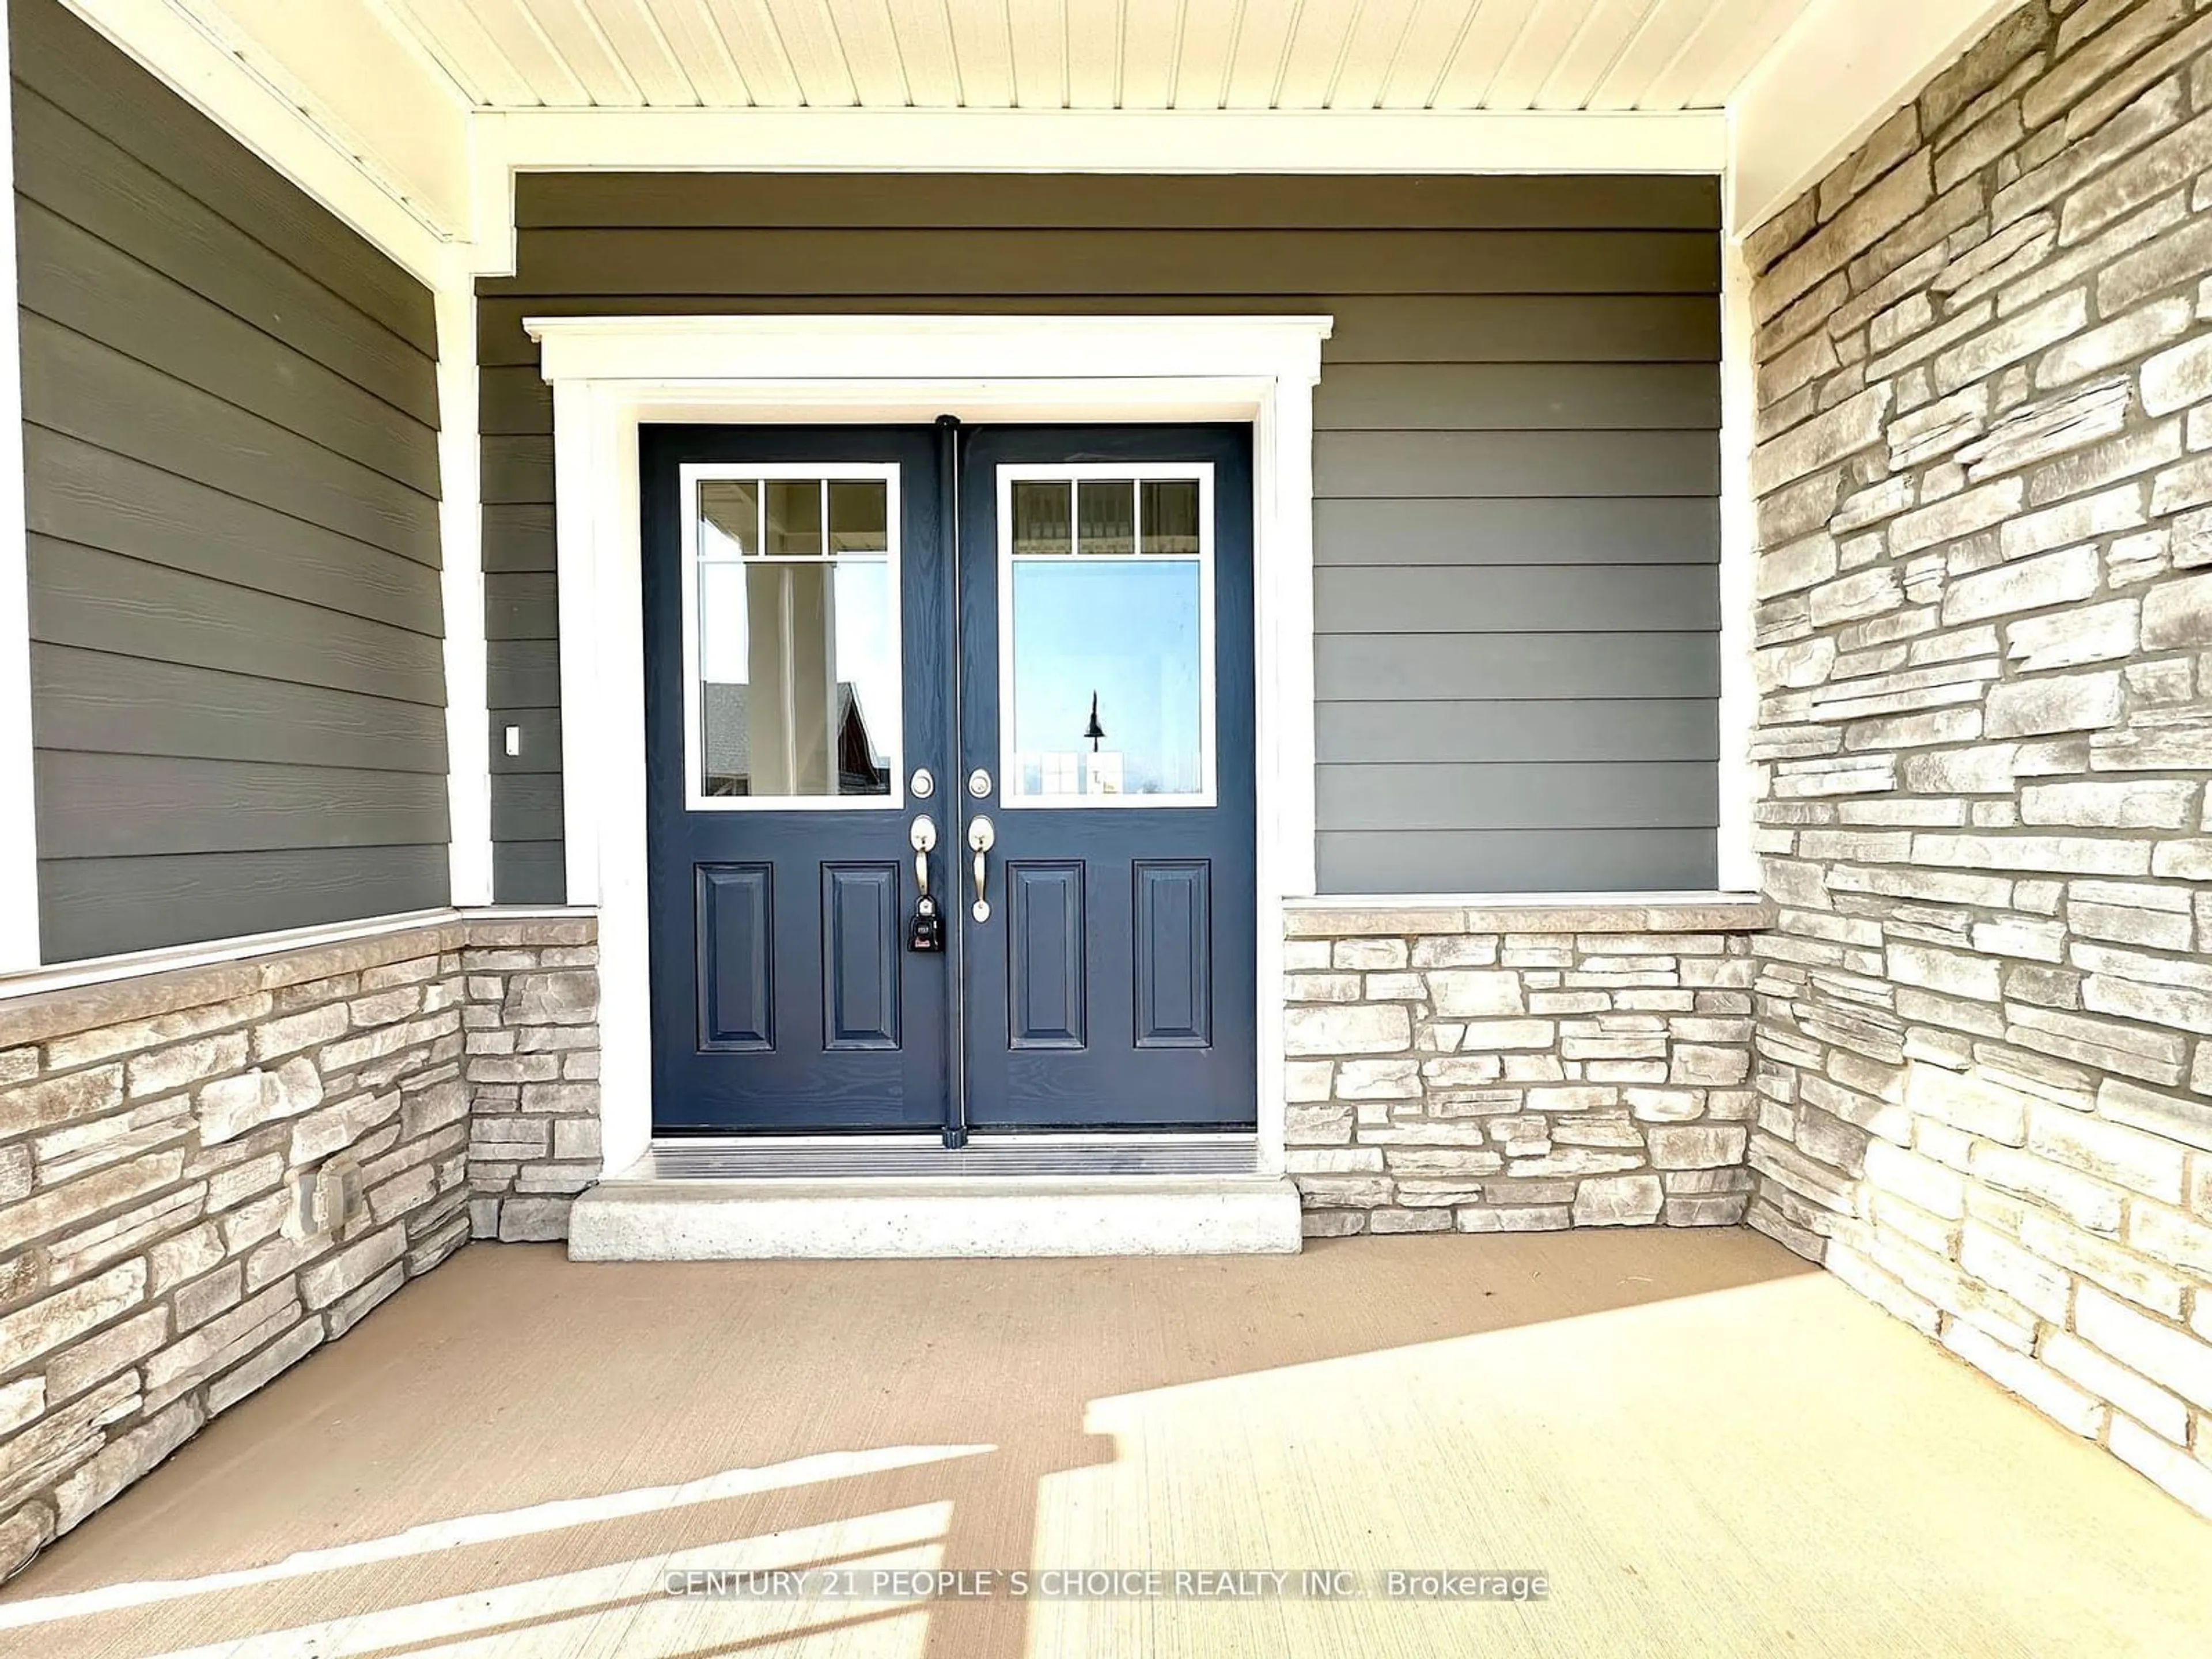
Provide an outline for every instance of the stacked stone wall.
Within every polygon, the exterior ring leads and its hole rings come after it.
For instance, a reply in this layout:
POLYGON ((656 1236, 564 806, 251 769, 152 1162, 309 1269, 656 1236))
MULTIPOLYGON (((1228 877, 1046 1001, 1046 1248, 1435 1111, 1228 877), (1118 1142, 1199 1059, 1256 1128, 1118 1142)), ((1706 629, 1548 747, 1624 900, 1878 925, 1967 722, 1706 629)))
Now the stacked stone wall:
POLYGON ((0 1577, 82 1520, 220 1413, 354 1325, 407 1279, 434 1267, 469 1237, 472 1191, 501 1236, 537 1237, 550 1224, 538 1204, 560 1205, 597 1130, 596 1097, 473 1080, 497 1043, 550 1055, 563 1078, 583 1078, 596 1054, 591 919, 574 916, 487 922, 459 917, 337 943, 0 1000, 0 1577), (533 1133, 485 1133, 520 1109, 533 1133), (572 1127, 590 1111, 590 1135, 572 1127))
POLYGON ((2212 1514, 2212 7, 2203 0, 2028 0, 1822 182, 1747 241, 1758 336, 1758 839, 1778 926, 1757 941, 1759 1115, 1749 1155, 1759 1184, 1749 1218, 2065 1424, 2212 1514))
POLYGON ((1752 960, 1745 931, 1764 919, 1758 906, 1363 909, 1331 906, 1292 910, 1286 923, 1287 1159, 1313 1236, 1372 1232, 1535 1231, 1586 1225, 1734 1224, 1742 1218, 1751 1181, 1743 1162, 1754 1097, 1749 1091, 1752 960))

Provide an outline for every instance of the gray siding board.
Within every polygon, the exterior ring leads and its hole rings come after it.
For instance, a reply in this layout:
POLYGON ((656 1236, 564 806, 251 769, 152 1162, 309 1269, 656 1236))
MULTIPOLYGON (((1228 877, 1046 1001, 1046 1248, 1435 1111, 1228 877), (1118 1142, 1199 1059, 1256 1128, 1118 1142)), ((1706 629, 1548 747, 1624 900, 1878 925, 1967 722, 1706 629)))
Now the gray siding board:
POLYGON ((1712 179, 911 178, 531 175, 520 181, 518 275, 479 285, 479 341, 495 740, 507 720, 550 741, 494 780, 501 897, 558 897, 557 732, 536 732, 559 688, 550 586, 521 579, 552 569, 550 403, 522 321, 534 315, 842 312, 1330 314, 1316 408, 1316 654, 1324 886, 1364 890, 1399 856, 1397 890, 1711 884, 1717 744, 1718 196, 1712 179), (1607 763, 1652 768, 1605 787, 1607 763))
POLYGON ((1717 367, 1696 364, 1517 364, 1378 363, 1330 365, 1316 392, 1314 414, 1316 431, 1381 430, 1491 431, 1650 429, 1717 430, 1719 421, 1719 379, 1717 367))
POLYGON ((1318 567, 1544 565, 1717 564, 1719 531, 1717 498, 1686 497, 1493 498, 1473 501, 1443 498, 1328 500, 1316 503, 1316 562, 1318 567))
POLYGON ((1314 489, 1317 498, 1475 498, 1492 496, 1708 496, 1718 494, 1719 473, 1717 434, 1697 431, 1481 432, 1338 432, 1316 434, 1314 489))
POLYGON ((239 231, 239 227, 84 125, 30 94, 20 97, 15 109, 19 194, 71 222, 428 425, 436 422, 434 331, 402 337, 280 255, 239 231))
POLYGON ((1316 710, 1317 750, 1337 763, 1662 761, 1716 761, 1719 752, 1717 709, 1711 699, 1646 699, 1516 701, 1503 719, 1495 705, 1462 701, 1325 702, 1316 710))
MULTIPOLYGON (((1446 567, 1429 566, 1318 570, 1316 583, 1316 629, 1319 633, 1475 635, 1533 632, 1717 631, 1720 617, 1717 568, 1705 565, 1446 567)), ((1466 648, 1481 649, 1481 641, 1469 637, 1466 648)))
POLYGON ((48 0, 13 0, 9 11, 15 77, 146 163, 234 225, 249 228, 256 241, 346 298, 398 339, 427 341, 434 337, 434 301, 428 290, 255 155, 48 0))
MULTIPOLYGON (((1619 176, 1577 181, 1571 188, 1540 176, 1308 177, 1255 175, 1179 178, 1170 192, 1151 177, 1106 175, 1086 180, 1079 192, 1052 175, 886 174, 770 175, 746 181, 744 222, 763 228, 807 228, 853 223, 922 229, 1006 228, 1136 230, 1297 228, 1314 230, 1594 227, 1718 229, 1721 210, 1717 181, 1709 177, 1619 176)), ((721 228, 729 224, 727 206, 682 173, 537 174, 518 192, 517 222, 524 229, 721 228)))
POLYGON ((557 841, 494 842, 494 886, 497 902, 503 903, 562 903, 567 888, 564 843, 557 841))
POLYGON ((549 775, 558 778, 561 770, 562 732, 561 711, 556 708, 514 708, 492 710, 490 720, 491 771, 496 775, 549 775), (518 753, 513 756, 506 754, 504 738, 506 727, 511 724, 518 728, 518 753))
POLYGON ((481 498, 487 506, 546 506, 555 500, 553 441, 550 434, 541 436, 491 436, 481 441, 481 498))
POLYGON ((520 240, 517 276, 486 281, 481 291, 495 295, 544 291, 642 295, 713 293, 734 296, 790 292, 791 272, 805 272, 812 292, 825 295, 1097 295, 1103 292, 1176 294, 1337 294, 1705 293, 1717 288, 1718 239, 1708 231, 1468 231, 1157 230, 1139 236, 1119 230, 885 230, 849 229, 539 230, 520 240))
POLYGON ((445 711, 436 707, 199 666, 153 661, 73 647, 41 644, 33 647, 32 664, 41 741, 54 750, 281 763, 443 775, 446 757, 445 711))
POLYGON ((22 319, 25 419, 284 511, 320 526, 435 566, 438 557, 436 499, 306 440, 274 422, 198 390, 95 340, 27 313, 22 319))
POLYGON ((325 766, 45 750, 36 758, 40 845, 69 849, 73 858, 129 860, 150 855, 368 848, 446 842, 449 835, 444 775, 361 771, 325 766))
POLYGON ((544 709, 560 706, 558 642, 547 641, 489 641, 487 648, 489 703, 495 713, 544 709))
POLYGON ((488 573, 553 571, 557 566, 552 505, 549 502, 486 504, 483 512, 483 568, 488 573))
POLYGON ((40 866, 41 944, 48 960, 63 961, 234 936, 244 924, 260 933, 429 908, 445 902, 450 850, 441 837, 435 844, 149 856, 137 859, 43 859, 40 866))
MULTIPOLYGON (((417 561, 339 535, 260 504, 44 428, 28 426, 24 435, 27 465, 40 483, 27 503, 30 531, 50 538, 106 550, 434 637, 444 634, 442 598, 435 572, 417 561)), ((438 687, 427 682, 422 693, 434 699, 438 687)))
POLYGON ((163 662, 186 664, 442 707, 442 647, 438 639, 118 556, 34 537, 30 541, 30 593, 33 640, 163 662))
POLYGON ((394 407, 128 256, 33 204, 19 215, 20 298, 26 309, 80 334, 96 332, 106 344, 206 393, 246 410, 338 456, 357 461, 422 494, 434 496, 439 487, 435 430, 414 420, 396 419, 394 407))
MULTIPOLYGON (((1475 643, 1455 635, 1399 636, 1370 635, 1322 636, 1315 642, 1317 694, 1322 702, 1418 700, 1491 701, 1713 697, 1719 692, 1718 638, 1712 635, 1612 633, 1492 636, 1475 643)), ((1496 711, 1494 718, 1512 719, 1508 709, 1496 711)))
POLYGON ((1709 763, 1607 762, 1406 765, 1322 764, 1316 774, 1317 811, 1322 822, 1340 831, 1664 829, 1713 826, 1718 823, 1715 771, 1709 763))
POLYGON ((487 638, 500 640, 558 640, 556 577, 550 573, 497 574, 487 575, 487 638))
POLYGON ((562 788, 558 774, 509 774, 495 798, 493 834, 499 842, 558 841, 563 833, 562 788))
POLYGON ((1317 837, 1317 873, 1321 890, 1332 893, 1553 893, 1586 891, 1711 890, 1718 881, 1714 832, 1703 829, 1625 830, 1548 830, 1345 832, 1325 829, 1317 837))

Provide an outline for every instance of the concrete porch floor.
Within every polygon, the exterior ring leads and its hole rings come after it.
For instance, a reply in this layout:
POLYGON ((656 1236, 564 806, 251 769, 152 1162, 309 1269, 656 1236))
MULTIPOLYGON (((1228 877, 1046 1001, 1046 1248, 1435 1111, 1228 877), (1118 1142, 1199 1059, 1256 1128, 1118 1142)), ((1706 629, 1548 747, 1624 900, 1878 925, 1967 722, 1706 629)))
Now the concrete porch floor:
POLYGON ((216 1424, 0 1592, 0 1653, 72 1656, 603 1655, 640 1659, 732 1654, 995 1659, 1052 1655, 2178 1655, 2212 1651, 2212 1527, 1766 1240, 1740 1231, 1353 1239, 1280 1258, 586 1266, 550 1247, 472 1247, 216 1424), (1552 1598, 1529 1606, 1304 1602, 941 1601, 929 1607, 669 1596, 670 1567, 1482 1567, 1546 1570, 1552 1598))

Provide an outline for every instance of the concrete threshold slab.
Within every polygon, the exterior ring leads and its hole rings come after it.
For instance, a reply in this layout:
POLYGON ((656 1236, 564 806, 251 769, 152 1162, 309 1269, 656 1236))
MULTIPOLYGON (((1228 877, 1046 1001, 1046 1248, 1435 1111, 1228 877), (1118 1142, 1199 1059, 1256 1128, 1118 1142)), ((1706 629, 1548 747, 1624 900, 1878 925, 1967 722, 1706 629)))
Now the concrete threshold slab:
POLYGON ((616 1178, 594 1188, 576 1200, 570 1222, 569 1257, 582 1261, 1192 1255, 1297 1253, 1302 1245, 1298 1194, 1286 1177, 1246 1176, 1136 1176, 807 1181, 788 1179, 686 1181, 616 1178))

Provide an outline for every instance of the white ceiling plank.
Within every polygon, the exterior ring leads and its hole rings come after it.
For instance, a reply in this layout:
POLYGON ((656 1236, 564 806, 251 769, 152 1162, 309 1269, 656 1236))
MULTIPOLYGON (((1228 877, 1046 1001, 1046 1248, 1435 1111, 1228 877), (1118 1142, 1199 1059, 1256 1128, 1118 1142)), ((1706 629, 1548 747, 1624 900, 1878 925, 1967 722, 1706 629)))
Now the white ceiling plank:
POLYGON ((468 0, 468 9, 536 94, 537 101, 553 107, 580 107, 592 102, 590 92, 522 0, 468 0))
POLYGON ((1612 66, 1603 75, 1589 101, 1589 108, 1609 111, 1649 108, 1645 100, 1656 80, 1675 58, 1708 14, 1710 0, 1660 0, 1612 66))
POLYGON ((1244 109, 1273 108, 1293 29, 1301 9, 1301 0, 1243 0, 1230 64, 1225 99, 1227 107, 1244 109))
POLYGON ((1072 108, 1109 109, 1119 106, 1121 92, 1123 0, 1064 0, 1068 103, 1072 108))
POLYGON ((1341 109, 1368 109, 1379 106, 1387 82, 1419 9, 1420 0, 1364 0, 1352 21, 1324 100, 1328 107, 1341 109))
POLYGON ((744 107, 752 103, 750 88, 705 0, 646 0, 662 33, 676 56, 700 103, 714 107, 744 107))
POLYGON ((1534 18, 1534 13, 1543 0, 1483 0, 1459 42, 1458 48, 1436 82, 1431 106, 1437 109, 1460 110, 1483 108, 1493 82, 1534 18))
POLYGON ((470 7, 458 0, 378 0, 392 25, 411 35, 477 106, 489 107, 532 106, 542 101, 527 79, 506 56, 470 7))
POLYGON ((1620 58, 1656 10, 1662 0, 1595 0, 1553 67, 1530 99, 1530 107, 1553 110, 1577 110, 1589 107, 1604 76, 1620 58))
POLYGON ((648 0, 580 0, 647 104, 656 106, 692 106, 702 101, 674 48, 667 38, 648 0))
POLYGON ((909 100, 915 107, 945 109, 958 107, 962 102, 962 76, 944 0, 885 0, 903 68, 909 100))
POLYGON ((594 105, 611 107, 638 106, 646 103, 644 94, 583 0, 527 0, 528 9, 550 43, 584 87, 594 105))
POLYGON ((842 46, 823 0, 767 0, 767 10, 799 82, 802 100, 808 107, 852 107, 860 103, 842 46))
POLYGON ((1807 9, 1808 0, 1760 0, 1744 13, 1741 21, 1703 77, 1690 86, 1687 101, 1692 107, 1723 107, 1752 70, 1763 60, 1807 9))
POLYGON ((1346 49, 1367 0, 1304 0, 1294 18, 1273 101, 1279 108, 1310 111, 1325 107, 1346 49))
POLYGON ((1395 110, 1425 108, 1483 0, 1418 0, 1383 76, 1376 107, 1395 110))
POLYGON ((804 102, 803 88, 763 0, 705 0, 706 6, 757 107, 796 108, 804 102))
POLYGON ((1585 26, 1607 21, 1608 0, 1540 0, 1501 64, 1482 100, 1484 108, 1522 111, 1532 107, 1538 93, 1560 65, 1564 57, 1585 26))
MULTIPOLYGON (((1704 16, 1671 62, 1656 76, 1644 98, 1644 107, 1657 109, 1698 107, 1697 96, 1730 55, 1757 14, 1765 10, 1773 0, 1707 0, 1704 16)), ((1784 0, 1787 3, 1802 9, 1802 0, 1784 0)))
POLYGON ((1121 107, 1133 109, 1162 109, 1169 106, 1174 95, 1176 69, 1188 7, 1186 0, 1124 0, 1121 55, 1121 107))
POLYGON ((1054 109, 1066 107, 1066 92, 1064 16, 1057 0, 1006 0, 1008 30, 1011 36, 1017 106, 1027 109, 1054 109))
POLYGON ((902 108, 913 102, 894 22, 884 0, 823 0, 860 101, 866 107, 902 108))
POLYGON ((1222 108, 1226 94, 1230 63, 1241 18, 1239 0, 1192 0, 1185 9, 1172 87, 1173 107, 1182 110, 1205 110, 1222 108))
POLYGON ((964 106, 974 108, 1009 108, 1016 102, 1012 41, 1004 0, 941 0, 954 46, 964 106))

